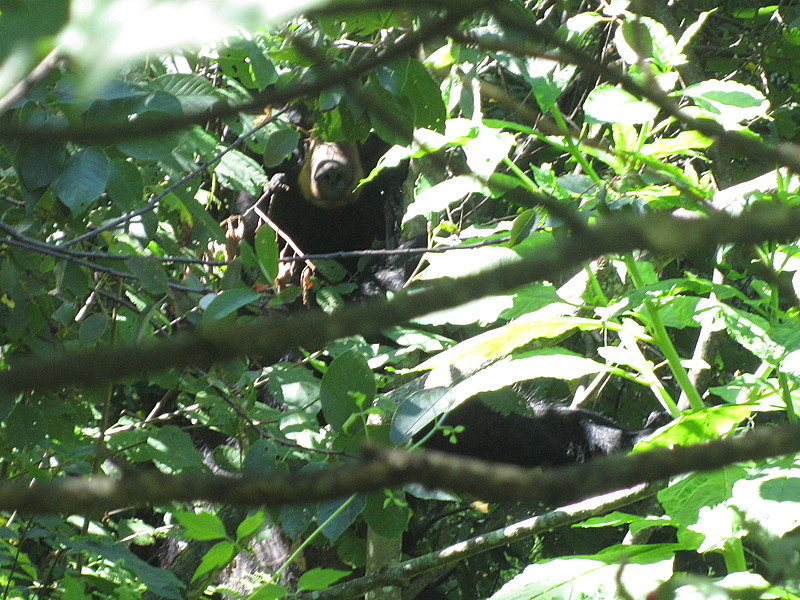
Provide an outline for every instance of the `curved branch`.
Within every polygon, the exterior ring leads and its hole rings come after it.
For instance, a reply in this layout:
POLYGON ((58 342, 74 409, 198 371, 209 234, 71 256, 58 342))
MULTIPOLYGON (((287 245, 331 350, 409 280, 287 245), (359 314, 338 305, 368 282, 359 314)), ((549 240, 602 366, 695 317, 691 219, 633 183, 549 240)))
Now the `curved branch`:
POLYGON ((347 306, 332 316, 314 310, 290 319, 267 317, 240 324, 224 324, 146 344, 114 347, 104 346, 41 359, 21 359, 12 368, 0 373, 0 391, 11 394, 30 389, 52 389, 70 385, 92 385, 174 367, 199 366, 246 355, 278 360, 287 350, 299 346, 314 350, 330 340, 358 334, 377 334, 385 327, 486 296, 501 293, 537 280, 548 280, 563 270, 604 254, 644 249, 662 255, 679 256, 691 252, 707 250, 724 243, 753 243, 768 240, 787 240, 800 236, 800 208, 761 203, 737 216, 716 213, 704 218, 689 219, 658 213, 643 216, 624 214, 603 219, 577 236, 558 239, 539 248, 535 256, 498 266, 492 270, 457 279, 441 279, 422 289, 412 289, 389 300, 371 301, 347 306))
MULTIPOLYGON (((121 271, 82 259, 67 251, 62 251, 58 246, 54 246, 23 236, 19 239, 15 236, 11 238, 0 238, 0 244, 17 247, 70 262, 86 268, 92 271, 105 274, 122 279, 139 280, 139 277, 131 273, 121 271)), ((207 289, 186 286, 172 282, 167 282, 167 287, 178 291, 201 294, 208 293, 207 289)), ((12 230, 0 222, 0 230, 8 232, 12 230)), ((124 258, 129 259, 135 255, 131 255, 124 258)))
POLYGON ((742 437, 671 449, 658 449, 631 455, 612 455, 594 459, 588 463, 543 470, 534 470, 431 451, 419 452, 371 447, 365 449, 363 461, 325 470, 240 478, 192 473, 170 475, 154 472, 127 474, 118 479, 109 477, 61 478, 46 482, 0 482, 0 510, 39 514, 86 514, 133 506, 202 500, 242 506, 271 506, 329 500, 354 494, 412 483, 474 496, 487 501, 521 501, 539 503, 545 506, 558 506, 646 482, 654 482, 688 472, 714 470, 735 463, 766 458, 800 451, 800 423, 783 427, 755 430, 742 437))
POLYGON ((393 585, 407 586, 410 579, 435 569, 441 569, 473 556, 529 538, 540 533, 573 524, 594 516, 615 510, 653 495, 659 488, 653 485, 641 485, 633 488, 596 497, 571 505, 562 507, 462 541, 445 548, 389 566, 378 573, 331 586, 323 590, 296 595, 295 600, 341 600, 363 596, 366 592, 393 585))
POLYGON ((69 140, 84 144, 100 144, 160 135, 181 130, 193 125, 200 125, 212 120, 230 117, 240 112, 256 111, 261 112, 265 106, 278 106, 287 104, 301 97, 318 93, 328 88, 352 81, 371 70, 386 64, 396 58, 412 53, 418 45, 436 36, 441 35, 464 18, 487 4, 488 0, 460 1, 457 6, 448 6, 447 12, 420 29, 404 36, 380 52, 353 65, 327 68, 316 72, 313 76, 287 85, 280 90, 271 89, 255 96, 252 100, 234 105, 215 106, 210 109, 186 114, 182 116, 153 117, 146 122, 128 121, 112 124, 53 127, 30 127, 6 123, 0 124, 0 139, 24 139, 28 141, 64 141, 69 140))

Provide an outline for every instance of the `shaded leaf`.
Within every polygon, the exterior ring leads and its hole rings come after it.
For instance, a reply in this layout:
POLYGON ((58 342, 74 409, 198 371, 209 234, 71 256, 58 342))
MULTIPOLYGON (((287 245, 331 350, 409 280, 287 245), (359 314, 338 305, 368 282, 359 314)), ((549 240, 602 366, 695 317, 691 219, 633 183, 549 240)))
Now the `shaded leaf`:
POLYGON ((105 189, 111 171, 109 161, 105 153, 100 149, 93 147, 88 147, 77 151, 69 157, 63 170, 53 183, 54 192, 65 205, 76 215, 81 213, 87 209, 89 205, 95 201, 105 189))

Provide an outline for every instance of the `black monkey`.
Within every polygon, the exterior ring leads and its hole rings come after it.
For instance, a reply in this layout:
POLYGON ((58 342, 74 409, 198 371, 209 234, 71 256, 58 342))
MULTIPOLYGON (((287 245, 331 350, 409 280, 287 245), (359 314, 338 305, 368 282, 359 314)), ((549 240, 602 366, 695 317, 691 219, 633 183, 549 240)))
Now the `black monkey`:
MULTIPOLYGON (((399 244, 399 223, 402 206, 402 186, 407 174, 407 163, 383 170, 377 177, 359 187, 359 181, 369 174, 390 146, 374 134, 361 143, 349 141, 326 141, 314 135, 309 112, 300 108, 289 112, 289 120, 302 131, 312 131, 278 167, 270 170, 271 177, 261 201, 248 193, 240 193, 237 199, 237 211, 243 215, 245 240, 252 243, 257 228, 264 225, 260 215, 265 215, 286 234, 303 254, 321 254, 377 248, 393 248, 399 244)), ((341 262, 351 274, 358 270, 358 259, 349 259, 341 262)))
MULTIPOLYGON (((524 413, 513 412, 504 414, 486 405, 479 395, 464 402, 449 413, 442 424, 450 429, 460 425, 464 429, 448 436, 440 429, 426 440, 423 447, 471 457, 528 467, 561 465, 584 461, 597 456, 628 450, 640 439, 668 421, 668 416, 662 413, 653 413, 642 430, 629 430, 610 418, 585 409, 575 409, 542 400, 528 400, 524 413)), ((430 424, 415 437, 420 440, 432 429, 430 424)))

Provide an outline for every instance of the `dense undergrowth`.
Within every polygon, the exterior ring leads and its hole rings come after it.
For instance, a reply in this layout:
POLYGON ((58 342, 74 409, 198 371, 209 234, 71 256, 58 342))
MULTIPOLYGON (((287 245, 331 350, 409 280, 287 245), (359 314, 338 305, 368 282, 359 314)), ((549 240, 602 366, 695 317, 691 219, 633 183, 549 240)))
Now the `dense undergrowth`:
MULTIPOLYGON (((0 395, 0 455, 4 480, 36 481, 156 468, 167 474, 206 473, 211 455, 230 474, 304 472, 350 462, 365 440, 382 444, 408 440, 422 419, 479 394, 517 386, 540 398, 593 408, 636 429, 653 410, 676 419, 645 447, 697 443, 796 420, 800 248, 794 241, 764 239, 710 249, 679 229, 634 232, 637 215, 664 211, 695 220, 723 211, 746 215, 753 204, 800 202, 797 180, 769 153, 796 138, 800 8, 787 4, 681 2, 671 8, 640 9, 634 3, 524 2, 382 6, 300 3, 280 9, 244 1, 227 8, 210 1, 115 2, 26 1, 0 6, 0 363, 13 374, 21 357, 35 356, 42 381, 0 395), (401 323, 387 310, 382 336, 326 338, 277 362, 250 355, 216 362, 213 347, 204 363, 127 364, 118 350, 200 329, 255 322, 266 313, 291 321, 298 290, 272 287, 279 266, 275 235, 263 234, 232 263, 225 260, 221 222, 238 190, 259 195, 270 169, 298 144, 298 135, 280 116, 270 119, 286 103, 304 101, 317 112, 316 133, 328 140, 363 139, 372 131, 393 146, 382 165, 411 158, 403 226, 408 236, 426 232, 430 248, 410 289, 435 289, 439 281, 483 271, 489 296, 401 323), (625 240, 599 240, 594 260, 552 257, 565 239, 579 243, 593 225, 618 215, 632 216, 632 231, 664 252, 630 251, 625 240), (47 383, 55 357, 94 348, 98 377, 56 388, 47 383), (512 290, 493 280, 493 268, 545 256, 558 267, 512 290), (105 382, 108 364, 123 364, 133 376, 105 382)), ((417 557, 551 508, 475 502, 413 487, 233 514, 210 504, 121 508, 101 515, 26 515, 24 505, 1 516, 0 585, 4 598, 140 598, 145 590, 164 598, 196 597, 232 566, 237 553, 261 552, 280 525, 289 562, 270 573, 264 563, 228 586, 245 598, 325 588, 376 566, 365 545, 369 535, 392 541, 388 561, 417 557), (168 539, 202 549, 184 573, 157 566, 168 539)), ((407 588, 428 598, 705 597, 794 597, 798 594, 799 499, 794 455, 736 465, 666 481, 655 497, 545 533, 533 532, 453 565, 435 562, 407 588)), ((334 320, 354 286, 341 271, 327 270, 313 284, 313 303, 334 320)))

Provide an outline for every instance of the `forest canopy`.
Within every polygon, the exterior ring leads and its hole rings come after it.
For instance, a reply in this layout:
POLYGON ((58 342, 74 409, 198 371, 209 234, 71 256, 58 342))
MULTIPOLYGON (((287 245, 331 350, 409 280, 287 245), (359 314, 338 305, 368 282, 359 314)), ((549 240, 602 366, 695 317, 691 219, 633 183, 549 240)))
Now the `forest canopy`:
POLYGON ((137 0, 15 0, 0 2, 0 585, 7 598, 322 598, 461 599, 707 597, 792 598, 799 594, 797 430, 800 283, 799 8, 792 3, 527 0, 436 2, 137 0))

